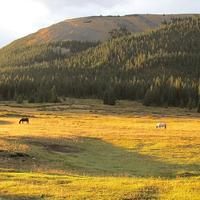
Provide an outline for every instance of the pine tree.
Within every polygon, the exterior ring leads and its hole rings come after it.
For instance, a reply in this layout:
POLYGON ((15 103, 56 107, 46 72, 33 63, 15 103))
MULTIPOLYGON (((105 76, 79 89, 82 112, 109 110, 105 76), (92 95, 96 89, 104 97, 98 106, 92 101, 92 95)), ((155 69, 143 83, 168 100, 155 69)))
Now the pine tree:
POLYGON ((59 99, 56 91, 56 87, 54 86, 53 86, 50 92, 49 102, 54 103, 58 103, 59 101, 59 99))
POLYGON ((152 91, 150 89, 146 92, 143 103, 145 106, 150 106, 153 102, 153 97, 154 99, 152 91))
POLYGON ((16 98, 16 102, 19 104, 22 104, 24 100, 23 96, 22 95, 18 95, 17 100, 16 98))
POLYGON ((197 112, 200 113, 200 100, 198 104, 197 112))
POLYGON ((111 106, 116 105, 116 99, 114 91, 112 88, 110 88, 106 90, 103 96, 103 103, 106 105, 113 105, 111 106))

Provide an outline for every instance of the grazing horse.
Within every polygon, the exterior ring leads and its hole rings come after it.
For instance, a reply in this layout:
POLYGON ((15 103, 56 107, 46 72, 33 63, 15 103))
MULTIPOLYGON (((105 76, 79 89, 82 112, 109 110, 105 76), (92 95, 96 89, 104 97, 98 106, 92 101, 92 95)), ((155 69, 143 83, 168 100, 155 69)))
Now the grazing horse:
POLYGON ((23 125, 24 122, 29 123, 29 118, 21 118, 19 122, 20 125, 22 123, 23 125))
POLYGON ((156 126, 156 128, 165 128, 166 129, 167 128, 167 124, 165 123, 158 123, 156 126))

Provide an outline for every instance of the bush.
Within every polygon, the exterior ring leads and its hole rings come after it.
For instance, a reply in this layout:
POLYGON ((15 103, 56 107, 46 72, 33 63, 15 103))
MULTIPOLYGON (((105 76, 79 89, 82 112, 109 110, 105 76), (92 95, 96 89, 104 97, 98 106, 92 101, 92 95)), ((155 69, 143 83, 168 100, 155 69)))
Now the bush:
POLYGON ((199 100, 197 112, 200 113, 200 102, 199 100))
POLYGON ((35 103, 35 99, 32 95, 30 98, 29 96, 28 103, 35 103))
POLYGON ((48 102, 53 103, 59 103, 60 101, 57 94, 56 87, 55 86, 51 89, 50 94, 48 101, 48 102))
POLYGON ((18 104, 22 104, 24 99, 23 100, 23 96, 19 95, 16 100, 16 101, 18 104))
POLYGON ((150 106, 153 102, 153 98, 154 100, 153 94, 151 90, 148 90, 145 95, 145 96, 144 100, 143 105, 148 106, 150 106))
POLYGON ((111 106, 116 105, 116 99, 115 94, 113 89, 107 89, 109 90, 105 91, 103 98, 103 103, 106 105, 113 105, 111 106))

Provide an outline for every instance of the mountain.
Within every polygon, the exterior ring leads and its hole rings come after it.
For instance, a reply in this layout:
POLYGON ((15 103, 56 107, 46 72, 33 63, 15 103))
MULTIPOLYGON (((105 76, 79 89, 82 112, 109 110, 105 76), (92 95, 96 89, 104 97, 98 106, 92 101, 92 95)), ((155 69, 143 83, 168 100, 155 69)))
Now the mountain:
POLYGON ((43 29, 37 32, 15 41, 1 49, 0 50, 0 67, 13 66, 23 66, 32 63, 36 63, 44 61, 48 61, 48 59, 60 59, 66 56, 71 56, 72 54, 96 45, 98 41, 105 41, 109 38, 112 38, 110 33, 114 30, 118 30, 125 27, 129 31, 133 33, 147 32, 153 29, 157 28, 164 22, 168 22, 174 18, 183 18, 193 16, 192 14, 186 14, 184 15, 137 15, 115 16, 103 16, 89 17, 67 20, 43 29))
POLYGON ((91 97, 100 98, 104 98, 105 93, 109 93, 113 95, 118 99, 129 99, 142 101, 145 105, 186 106, 191 108, 199 106, 200 96, 200 55, 199 51, 200 47, 200 17, 187 17, 185 18, 178 18, 162 24, 158 29, 139 34, 134 34, 111 40, 101 43, 70 56, 65 56, 60 59, 49 60, 35 63, 31 62, 21 67, 13 65, 12 67, 5 67, 0 69, 0 92, 2 99, 12 99, 18 96, 38 102, 55 100, 57 96, 91 97))
POLYGON ((134 33, 137 32, 142 32, 157 28, 158 28, 160 24, 164 21, 168 21, 172 18, 181 18, 185 17, 194 16, 192 14, 178 15, 139 15, 135 15, 117 16, 100 16, 86 17, 75 19, 71 19, 58 23, 46 28, 42 29, 37 32, 27 36, 12 43, 11 46, 20 46, 38 44, 50 42, 61 41, 65 40, 88 41, 106 41, 109 37, 109 32, 114 29, 118 29, 122 27, 126 27, 130 31, 134 33))

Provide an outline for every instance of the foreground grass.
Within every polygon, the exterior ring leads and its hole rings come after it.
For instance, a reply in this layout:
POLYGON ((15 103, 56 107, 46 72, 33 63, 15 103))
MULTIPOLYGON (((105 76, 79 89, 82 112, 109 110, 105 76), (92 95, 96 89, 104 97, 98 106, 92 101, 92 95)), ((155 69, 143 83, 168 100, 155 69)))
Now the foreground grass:
POLYGON ((128 200, 163 199, 200 199, 200 134, 200 124, 199 115, 184 109, 143 107, 139 104, 131 102, 121 102, 115 107, 103 106, 100 102, 92 100, 78 100, 70 99, 62 104, 31 105, 27 104, 20 106, 13 104, 1 104, 0 122, 1 126, 0 137, 0 197, 4 199, 117 199, 128 200), (30 124, 19 125, 18 121, 20 117, 25 115, 30 116, 30 124), (162 121, 166 122, 168 126, 167 130, 155 130, 155 124, 162 121))
POLYGON ((0 185, 1 197, 4 199, 74 199, 72 200, 89 199, 114 200, 117 199, 130 200, 135 199, 139 200, 152 199, 172 199, 176 200, 179 199, 186 200, 190 199, 197 200, 199 199, 199 192, 200 182, 199 178, 193 178, 169 180, 155 179, 145 179, 137 178, 137 179, 121 177, 117 178, 109 177, 93 177, 69 176, 48 175, 33 173, 0 173, 0 185))

